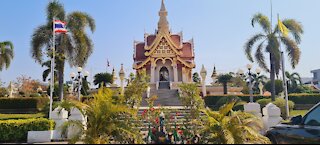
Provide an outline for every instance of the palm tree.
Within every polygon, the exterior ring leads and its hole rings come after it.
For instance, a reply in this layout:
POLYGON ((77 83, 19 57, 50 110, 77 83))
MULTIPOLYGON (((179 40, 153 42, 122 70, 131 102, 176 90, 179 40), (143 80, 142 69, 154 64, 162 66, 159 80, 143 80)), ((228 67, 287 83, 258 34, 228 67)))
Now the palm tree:
POLYGON ((218 82, 223 84, 224 92, 224 94, 228 94, 228 83, 230 83, 231 82, 233 77, 232 76, 231 74, 223 74, 225 75, 220 75, 218 78, 218 82))
POLYGON ((257 117, 251 114, 239 111, 235 113, 232 109, 236 103, 232 102, 220 108, 219 112, 215 112, 208 109, 203 111, 205 115, 203 118, 204 122, 203 124, 203 128, 201 132, 203 143, 210 144, 249 144, 253 143, 260 144, 267 144, 271 143, 269 139, 261 135, 259 132, 263 127, 262 120, 257 117))
POLYGON ((5 42, 0 42, 0 70, 1 72, 4 68, 7 69, 8 69, 14 56, 14 52, 13 51, 14 47, 12 43, 13 42, 7 41, 3 41, 5 42))
POLYGON ((291 74, 288 72, 285 73, 287 80, 288 78, 288 87, 289 93, 293 93, 296 92, 297 89, 299 85, 302 85, 302 81, 300 75, 297 73, 296 72, 291 74))
POLYGON ((99 89, 97 94, 94 94, 94 98, 86 104, 74 101, 64 102, 59 105, 69 111, 73 107, 74 107, 80 110, 84 116, 86 116, 88 121, 85 125, 78 121, 70 121, 63 125, 62 129, 64 135, 70 126, 73 126, 79 128, 78 132, 72 138, 69 142, 74 143, 81 140, 82 135, 83 137, 82 141, 87 144, 108 144, 115 143, 119 144, 136 143, 142 143, 142 138, 139 129, 131 122, 138 122, 137 118, 136 110, 130 108, 125 104, 121 102, 115 101, 113 97, 114 93, 110 89, 104 88, 99 89))
POLYGON ((262 28, 264 32, 256 34, 252 37, 251 37, 245 45, 245 53, 250 61, 254 63, 254 59, 252 56, 252 50, 254 45, 258 43, 255 54, 255 59, 258 64, 262 68, 266 71, 270 72, 270 76, 272 87, 271 93, 273 102, 275 99, 275 75, 278 75, 281 67, 281 55, 280 44, 282 43, 286 49, 287 54, 291 63, 291 65, 294 69, 299 62, 301 53, 298 45, 301 41, 301 36, 303 33, 302 25, 294 19, 286 19, 281 22, 288 28, 288 29, 293 38, 287 36, 281 35, 277 25, 273 30, 268 17, 260 13, 257 14, 252 17, 252 26, 254 27, 257 22, 262 28), (264 52, 267 52, 269 55, 270 65, 270 69, 268 68, 265 60, 265 56, 264 52))
POLYGON ((264 85, 267 83, 268 78, 264 75, 253 74, 252 76, 253 88, 254 92, 257 94, 261 93, 260 92, 260 91, 259 87, 260 83, 264 85))
MULTIPOLYGON (((51 61, 50 60, 42 63, 42 67, 46 67, 47 68, 43 71, 42 76, 44 82, 46 82, 48 77, 49 77, 49 76, 51 72, 51 61)), ((57 76, 56 70, 55 68, 55 74, 54 72, 55 81, 54 79, 55 83, 58 77, 57 76)), ((57 68, 57 66, 54 67, 57 68)))
POLYGON ((197 83, 198 84, 202 83, 201 82, 201 80, 199 74, 196 72, 195 72, 192 77, 193 78, 193 82, 197 83))
POLYGON ((71 66, 78 66, 83 67, 86 63, 89 57, 93 51, 93 45, 85 30, 88 26, 93 33, 95 29, 95 22, 92 17, 85 13, 76 11, 66 15, 63 5, 56 0, 52 0, 49 4, 47 8, 47 23, 36 28, 32 36, 31 48, 31 52, 32 56, 38 63, 43 64, 44 53, 48 57, 52 56, 52 52, 50 52, 52 45, 52 37, 53 29, 52 31, 53 21, 52 23, 53 18, 66 22, 67 24, 68 33, 59 35, 56 36, 56 54, 57 58, 56 60, 57 68, 59 83, 59 96, 61 100, 63 95, 64 71, 66 59, 71 66), (46 49, 46 53, 42 52, 46 49))
POLYGON ((94 78, 94 85, 99 85, 99 89, 100 88, 104 86, 105 88, 108 84, 109 85, 113 83, 112 75, 109 73, 99 73, 95 75, 94 78))

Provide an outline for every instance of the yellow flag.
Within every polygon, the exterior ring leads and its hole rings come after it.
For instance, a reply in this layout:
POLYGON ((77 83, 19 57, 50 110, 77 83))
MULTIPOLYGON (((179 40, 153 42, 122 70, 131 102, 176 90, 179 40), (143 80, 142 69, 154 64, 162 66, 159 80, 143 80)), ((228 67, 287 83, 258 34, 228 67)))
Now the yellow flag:
POLYGON ((281 33, 286 37, 288 36, 289 30, 288 29, 282 22, 279 18, 278 16, 278 26, 281 33))

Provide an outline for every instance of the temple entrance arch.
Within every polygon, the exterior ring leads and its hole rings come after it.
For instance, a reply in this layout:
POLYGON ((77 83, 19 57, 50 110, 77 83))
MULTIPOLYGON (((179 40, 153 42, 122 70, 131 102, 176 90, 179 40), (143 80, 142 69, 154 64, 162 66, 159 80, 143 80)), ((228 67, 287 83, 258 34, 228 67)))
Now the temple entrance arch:
POLYGON ((169 76, 169 71, 167 67, 163 66, 160 70, 159 75, 160 80, 158 81, 169 82, 170 80, 170 76, 169 78, 170 74, 169 76))

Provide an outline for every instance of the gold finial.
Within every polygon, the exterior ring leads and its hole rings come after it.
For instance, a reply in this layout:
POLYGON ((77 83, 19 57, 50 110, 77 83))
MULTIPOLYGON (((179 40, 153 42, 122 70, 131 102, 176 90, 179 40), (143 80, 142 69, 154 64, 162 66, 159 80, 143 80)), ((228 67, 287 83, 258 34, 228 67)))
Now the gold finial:
POLYGON ((162 0, 161 8, 159 12, 160 19, 158 23, 158 31, 161 32, 169 32, 169 24, 167 18, 167 13, 168 15, 164 2, 164 0, 162 0))

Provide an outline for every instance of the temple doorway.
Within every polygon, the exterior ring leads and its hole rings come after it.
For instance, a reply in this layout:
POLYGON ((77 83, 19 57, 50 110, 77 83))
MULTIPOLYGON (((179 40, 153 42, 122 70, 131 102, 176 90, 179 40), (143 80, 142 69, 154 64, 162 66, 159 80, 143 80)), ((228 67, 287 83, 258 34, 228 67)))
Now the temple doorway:
POLYGON ((159 78, 161 79, 159 81, 165 82, 169 82, 170 81, 169 76, 169 72, 167 68, 166 67, 162 67, 160 70, 159 76, 160 74, 159 78))

